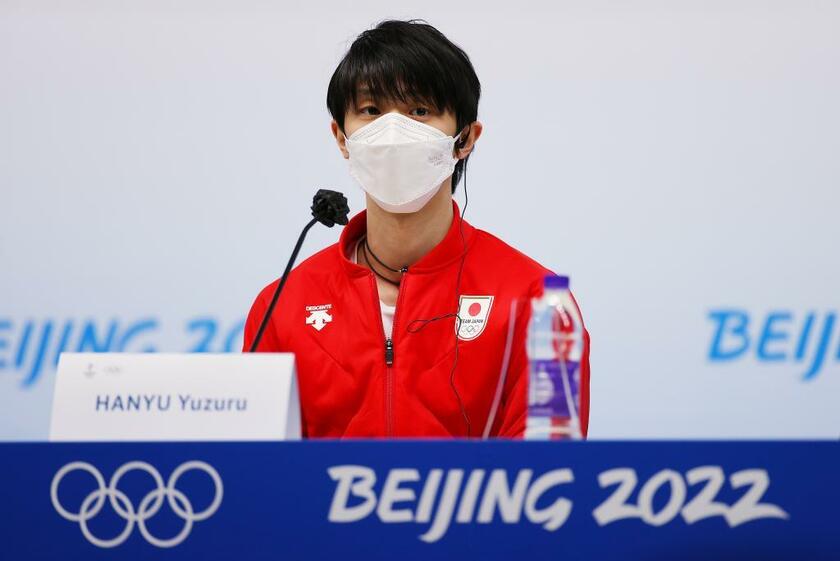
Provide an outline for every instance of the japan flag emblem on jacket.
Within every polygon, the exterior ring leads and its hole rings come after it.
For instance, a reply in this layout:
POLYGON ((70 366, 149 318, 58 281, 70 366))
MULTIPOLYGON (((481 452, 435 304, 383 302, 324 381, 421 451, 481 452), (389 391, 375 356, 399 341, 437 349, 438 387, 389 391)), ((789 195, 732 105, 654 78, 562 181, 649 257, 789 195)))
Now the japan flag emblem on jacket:
POLYGON ((461 320, 460 323, 456 320, 456 324, 459 339, 466 341, 476 339, 485 329, 492 307, 494 296, 475 296, 461 295, 459 303, 459 310, 458 314, 461 320))

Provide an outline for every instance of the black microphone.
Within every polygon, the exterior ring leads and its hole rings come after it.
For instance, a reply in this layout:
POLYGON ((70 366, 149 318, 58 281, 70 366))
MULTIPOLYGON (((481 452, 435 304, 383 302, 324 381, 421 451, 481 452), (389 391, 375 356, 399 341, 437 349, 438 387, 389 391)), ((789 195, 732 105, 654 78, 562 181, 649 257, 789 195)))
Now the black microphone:
POLYGON ((249 352, 255 352, 263 335, 279 297, 283 289, 306 236, 308 232, 315 223, 319 222, 330 228, 337 224, 344 225, 348 223, 349 208, 346 197, 340 192, 320 188, 314 196, 311 208, 313 218, 304 228, 299 237, 281 278, 261 322, 260 326, 250 347, 249 352))

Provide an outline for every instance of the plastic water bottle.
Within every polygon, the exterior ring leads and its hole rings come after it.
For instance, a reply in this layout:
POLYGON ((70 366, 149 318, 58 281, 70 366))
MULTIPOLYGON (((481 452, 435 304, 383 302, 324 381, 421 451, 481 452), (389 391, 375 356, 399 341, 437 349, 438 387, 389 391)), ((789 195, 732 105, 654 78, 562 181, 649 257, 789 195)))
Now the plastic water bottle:
POLYGON ((528 390, 528 411, 525 438, 538 440, 559 439, 580 439, 582 435, 579 419, 579 396, 580 376, 579 367, 583 350, 583 332, 581 318, 569 290, 569 279, 565 276, 545 276, 543 297, 532 300, 532 313, 528 332, 527 349, 530 367, 528 390))

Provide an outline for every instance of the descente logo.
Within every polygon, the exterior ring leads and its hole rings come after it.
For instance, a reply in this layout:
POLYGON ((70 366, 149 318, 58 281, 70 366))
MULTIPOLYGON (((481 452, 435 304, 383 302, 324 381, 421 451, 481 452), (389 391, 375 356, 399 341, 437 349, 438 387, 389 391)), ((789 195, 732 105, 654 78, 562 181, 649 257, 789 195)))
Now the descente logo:
POLYGON ((357 465, 340 465, 328 468, 327 472, 336 485, 328 516, 329 521, 335 523, 353 523, 364 519, 374 512, 383 523, 414 523, 420 525, 431 524, 418 538, 427 543, 437 542, 446 534, 453 520, 457 523, 491 523, 497 511, 504 524, 519 524, 523 514, 533 524, 540 525, 547 531, 557 530, 565 523, 571 513, 573 503, 568 499, 560 497, 551 502, 550 498, 558 496, 558 492, 551 493, 554 487, 574 482, 573 472, 569 468, 551 470, 535 478, 532 469, 518 470, 511 486, 507 470, 494 468, 488 475, 484 469, 474 469, 466 473, 461 469, 430 469, 420 487, 421 475, 415 468, 390 469, 378 497, 375 488, 377 477, 373 468, 357 465))

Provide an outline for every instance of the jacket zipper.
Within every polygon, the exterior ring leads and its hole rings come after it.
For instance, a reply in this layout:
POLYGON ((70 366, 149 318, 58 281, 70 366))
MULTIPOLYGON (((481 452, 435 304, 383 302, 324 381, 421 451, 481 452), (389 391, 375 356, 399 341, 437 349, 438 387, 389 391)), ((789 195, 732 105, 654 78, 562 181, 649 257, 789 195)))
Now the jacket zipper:
MULTIPOLYGON (((394 345, 393 338, 385 336, 384 327, 381 317, 381 310, 377 286, 375 276, 371 273, 370 277, 375 298, 376 312, 384 341, 384 359, 386 368, 385 377, 385 390, 386 436, 393 436, 393 388, 394 384, 393 379, 393 368, 395 357, 394 345)), ((392 328, 392 334, 396 333, 397 323, 402 296, 405 291, 406 273, 404 273, 402 279, 400 288, 397 299, 396 306, 392 328)))
POLYGON ((385 338, 385 361, 386 367, 385 382, 386 402, 385 406, 386 422, 386 435, 390 438, 393 434, 393 369, 392 371, 394 356, 393 343, 391 338, 385 338))
POLYGON ((385 358, 386 366, 392 366, 393 364, 394 355, 393 344, 391 338, 386 338, 385 343, 385 358))

